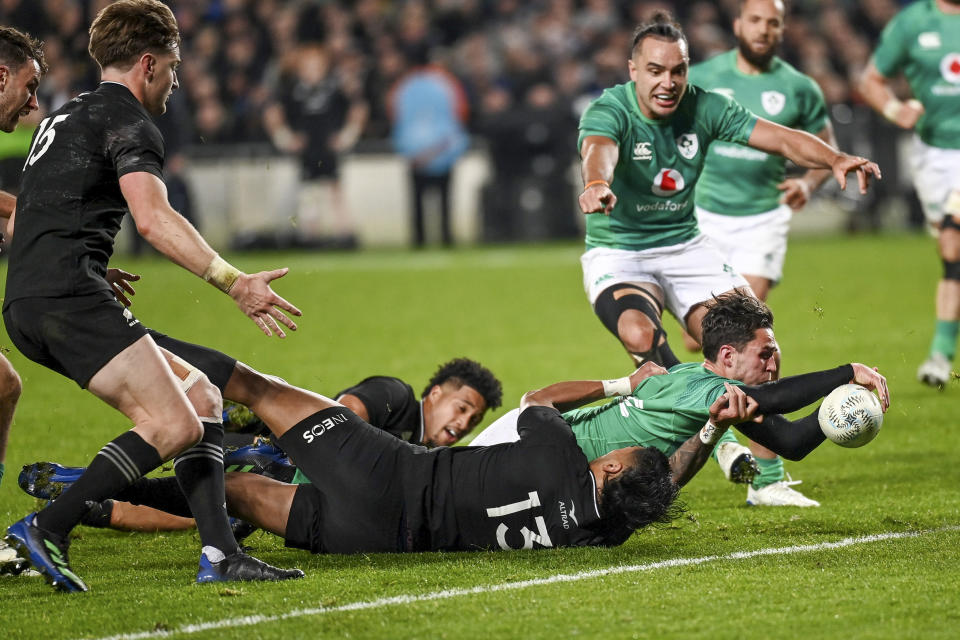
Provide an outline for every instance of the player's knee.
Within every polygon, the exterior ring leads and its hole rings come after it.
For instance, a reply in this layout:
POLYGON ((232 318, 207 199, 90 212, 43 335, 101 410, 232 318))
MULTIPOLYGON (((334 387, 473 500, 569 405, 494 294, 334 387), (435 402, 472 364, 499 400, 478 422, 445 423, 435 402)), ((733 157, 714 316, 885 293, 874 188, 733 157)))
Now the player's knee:
POLYGON ((960 260, 950 260, 944 259, 943 262, 944 269, 943 273, 943 277, 945 280, 960 281, 960 260))
POLYGON ((946 262, 953 262, 960 261, 960 221, 954 216, 946 215, 940 226, 940 232, 938 241, 940 256, 946 262))
POLYGON ((657 336, 657 329, 648 322, 632 322, 630 323, 622 323, 618 330, 618 335, 626 350, 634 354, 642 354, 651 352, 655 346, 654 341, 657 336))
POLYGON ((196 381, 187 394, 189 400, 200 418, 219 418, 222 414, 222 396, 220 390, 210 382, 208 378, 204 375, 196 381))

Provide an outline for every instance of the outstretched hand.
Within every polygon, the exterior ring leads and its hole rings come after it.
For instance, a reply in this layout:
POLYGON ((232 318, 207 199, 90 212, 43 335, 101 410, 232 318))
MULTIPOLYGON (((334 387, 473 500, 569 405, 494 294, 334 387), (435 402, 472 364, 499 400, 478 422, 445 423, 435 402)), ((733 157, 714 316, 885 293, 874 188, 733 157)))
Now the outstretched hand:
POLYGON ((750 421, 759 421, 763 417, 755 415, 759 405, 755 399, 747 395, 739 386, 724 382, 726 392, 720 395, 709 407, 710 421, 718 427, 725 429, 737 424, 750 421))
POLYGON ((295 331, 298 327, 283 311, 295 316, 302 316, 300 310, 274 292, 270 286, 272 281, 286 275, 288 268, 283 268, 270 271, 264 271, 252 274, 241 274, 229 293, 243 313, 252 319, 264 334, 268 336, 276 335, 281 338, 287 337, 281 325, 295 331))
POLYGON ((113 292, 118 301, 126 307, 130 307, 132 303, 128 296, 132 296, 136 293, 130 282, 134 282, 139 280, 141 276, 114 268, 108 268, 105 277, 113 292))
POLYGON ((871 175, 876 177, 877 180, 882 179, 881 173, 877 164, 865 158, 841 153, 834 162, 831 168, 835 178, 842 189, 846 189, 846 174, 854 170, 857 176, 859 188, 861 194, 866 194, 871 175))
POLYGON ((854 371, 854 376, 851 382, 858 384, 872 391, 876 391, 880 400, 882 409, 885 413, 890 405, 890 396, 887 384, 886 378, 878 372, 876 367, 872 368, 859 363, 852 363, 851 365, 854 371))

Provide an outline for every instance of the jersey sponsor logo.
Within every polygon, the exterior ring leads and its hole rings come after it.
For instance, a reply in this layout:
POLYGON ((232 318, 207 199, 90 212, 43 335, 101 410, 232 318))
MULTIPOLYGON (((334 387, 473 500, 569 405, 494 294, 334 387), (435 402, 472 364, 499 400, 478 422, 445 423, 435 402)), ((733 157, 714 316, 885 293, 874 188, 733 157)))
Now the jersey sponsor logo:
POLYGON ((943 78, 954 85, 960 83, 960 53, 951 52, 947 54, 941 61, 940 66, 940 70, 943 78))
POLYGON ((562 527, 566 530, 569 530, 571 520, 575 526, 580 526, 575 516, 575 504, 571 499, 569 512, 564 501, 560 500, 558 503, 558 508, 560 513, 561 523, 562 527))
POLYGON ((654 179, 652 190, 653 193, 659 196, 670 196, 680 191, 686 186, 682 175, 677 170, 661 168, 654 179))
POLYGON ((710 90, 722 95, 731 100, 733 100, 735 94, 734 89, 730 88, 715 88, 710 90))
POLYGON ((681 155, 688 160, 693 158, 697 153, 699 149, 699 144, 697 136, 695 133, 686 133, 679 136, 676 140, 678 149, 681 155))
POLYGON ((302 435, 307 444, 311 443, 317 438, 321 436, 327 431, 334 428, 337 424, 343 424, 347 422, 346 415, 341 413, 327 418, 305 430, 302 435))
POLYGON ((128 308, 124 308, 122 314, 124 318, 127 322, 128 326, 132 327, 139 324, 139 320, 134 317, 132 313, 128 308))
POLYGON ((650 147, 651 143, 644 141, 642 142, 637 142, 633 149, 633 160, 642 161, 647 161, 651 160, 653 156, 653 152, 650 147))
POLYGON ((780 113, 784 108, 786 101, 786 97, 783 93, 776 91, 766 91, 761 93, 761 103, 766 112, 771 115, 774 116, 780 113))
POLYGON ((764 161, 769 157, 767 153, 749 147, 738 145, 717 143, 711 146, 711 150, 717 155, 729 158, 757 161, 764 161))
POLYGON ((918 43, 921 48, 926 49, 935 49, 941 47, 941 40, 939 32, 923 32, 918 35, 918 43))

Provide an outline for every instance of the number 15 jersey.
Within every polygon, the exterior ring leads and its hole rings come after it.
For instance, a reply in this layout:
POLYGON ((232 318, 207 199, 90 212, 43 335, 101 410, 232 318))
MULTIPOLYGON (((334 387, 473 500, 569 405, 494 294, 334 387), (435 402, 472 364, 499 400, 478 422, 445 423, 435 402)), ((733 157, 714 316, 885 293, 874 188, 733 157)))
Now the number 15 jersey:
POLYGON ((31 297, 63 297, 89 294, 110 289, 104 278, 116 235, 128 207, 119 188, 119 178, 125 174, 143 171, 162 179, 164 148, 162 136, 142 105, 124 85, 106 81, 95 91, 78 96, 44 119, 36 130, 24 168, 16 212, 15 237, 9 255, 5 305, 16 299, 31 297))

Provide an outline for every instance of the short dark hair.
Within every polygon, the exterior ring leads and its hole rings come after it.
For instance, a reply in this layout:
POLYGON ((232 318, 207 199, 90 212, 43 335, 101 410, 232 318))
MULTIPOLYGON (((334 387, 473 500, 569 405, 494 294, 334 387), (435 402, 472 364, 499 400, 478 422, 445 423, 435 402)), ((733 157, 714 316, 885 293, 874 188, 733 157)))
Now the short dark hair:
POLYGON ((673 42, 683 41, 686 45, 687 40, 680 26, 673 18, 671 14, 665 11, 656 11, 649 22, 642 24, 636 28, 634 32, 633 43, 631 49, 631 57, 638 52, 640 46, 644 39, 648 37, 653 37, 673 42))
POLYGON ((735 290, 715 297, 708 304, 708 310, 702 321, 702 349, 704 357, 710 361, 716 360, 720 347, 726 344, 734 346, 738 351, 755 338, 756 330, 767 328, 772 329, 774 320, 773 313, 764 302, 740 289, 735 290))
POLYGON ((599 531, 601 543, 610 546, 622 544, 637 529, 655 523, 668 523, 680 515, 685 508, 676 501, 680 487, 673 482, 668 459, 662 452, 653 447, 641 447, 633 455, 632 465, 626 468, 618 475, 609 479, 605 482, 599 498, 599 508, 601 519, 599 531))
POLYGON ((46 73, 48 69, 42 49, 43 43, 16 29, 9 27, 0 27, 0 63, 17 70, 30 59, 36 60, 42 74, 46 73))
POLYGON ((440 385, 446 382, 450 382, 458 387, 466 385, 476 390, 483 397, 488 409, 497 409, 502 403, 502 387, 500 382, 491 371, 479 363, 470 359, 462 357, 451 360, 441 365, 430 380, 422 393, 421 397, 425 397, 435 385, 440 385))
POLYGON ((158 53, 172 51, 180 45, 179 27, 170 8, 157 0, 118 0, 99 11, 90 28, 88 51, 102 69, 112 66, 128 68, 145 52, 158 53))

